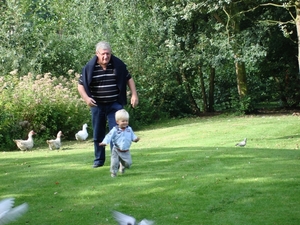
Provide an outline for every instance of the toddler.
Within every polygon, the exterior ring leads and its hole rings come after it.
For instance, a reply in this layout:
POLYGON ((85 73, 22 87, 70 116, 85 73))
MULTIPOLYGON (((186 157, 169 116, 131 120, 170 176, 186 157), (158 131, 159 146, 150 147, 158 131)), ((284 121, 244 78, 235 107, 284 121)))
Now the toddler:
POLYGON ((125 173, 125 168, 130 168, 132 162, 131 155, 129 149, 133 140, 133 142, 139 142, 139 137, 136 136, 130 126, 128 126, 129 120, 129 113, 124 109, 116 111, 115 116, 117 126, 113 127, 110 131, 105 137, 101 143, 98 144, 101 146, 107 146, 111 141, 113 146, 111 153, 111 164, 110 171, 112 177, 116 177, 118 169, 121 173, 125 173))

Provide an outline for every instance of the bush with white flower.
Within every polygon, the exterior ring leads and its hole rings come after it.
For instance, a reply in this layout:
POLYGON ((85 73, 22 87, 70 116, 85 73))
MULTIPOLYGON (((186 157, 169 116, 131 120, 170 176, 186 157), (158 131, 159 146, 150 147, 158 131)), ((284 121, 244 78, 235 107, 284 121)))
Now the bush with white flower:
POLYGON ((63 76, 57 77, 51 75, 51 73, 47 73, 40 75, 34 75, 30 73, 24 76, 19 76, 16 70, 7 75, 0 77, 0 150, 16 149, 12 139, 26 139, 29 130, 33 130, 37 133, 35 140, 36 145, 42 144, 45 140, 55 136, 60 129, 63 133, 65 139, 74 139, 74 135, 82 126, 82 124, 90 122, 90 110, 77 92, 77 84, 80 75, 69 69, 69 79, 63 76))

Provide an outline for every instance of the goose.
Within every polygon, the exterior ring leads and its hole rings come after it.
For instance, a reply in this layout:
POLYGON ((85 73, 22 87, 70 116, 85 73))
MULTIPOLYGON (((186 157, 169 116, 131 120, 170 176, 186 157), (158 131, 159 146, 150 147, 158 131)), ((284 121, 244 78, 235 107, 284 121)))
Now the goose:
POLYGON ((236 144, 235 146, 239 146, 242 147, 246 146, 247 140, 247 138, 244 138, 244 140, 236 144))
POLYGON ((75 135, 76 140, 81 141, 83 141, 87 139, 88 135, 87 128, 87 124, 85 124, 82 126, 82 130, 78 131, 75 135))
POLYGON ((63 135, 62 132, 63 131, 59 131, 57 134, 57 138, 53 140, 52 138, 52 140, 48 140, 46 141, 49 146, 50 151, 51 150, 56 149, 60 149, 61 145, 61 136, 63 135))
POLYGON ((32 149, 34 144, 32 136, 35 134, 37 134, 32 130, 31 130, 28 135, 28 139, 26 140, 13 140, 16 144, 19 149, 22 150, 28 150, 32 149))
POLYGON ((26 203, 24 203, 18 206, 13 208, 14 202, 14 198, 7 198, 1 201, 0 202, 0 225, 3 225, 15 220, 23 214, 28 210, 28 204, 26 203))
POLYGON ((115 211, 113 211, 113 215, 116 221, 117 221, 119 225, 153 225, 154 223, 154 221, 149 221, 151 220, 144 219, 138 223, 136 223, 136 219, 135 218, 125 214, 115 211))

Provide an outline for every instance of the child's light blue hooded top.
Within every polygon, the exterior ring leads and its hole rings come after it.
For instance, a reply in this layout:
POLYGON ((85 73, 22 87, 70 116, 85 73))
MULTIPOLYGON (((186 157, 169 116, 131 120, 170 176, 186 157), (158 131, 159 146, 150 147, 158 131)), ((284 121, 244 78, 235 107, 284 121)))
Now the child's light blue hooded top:
POLYGON ((133 141, 137 139, 137 137, 130 126, 127 126, 124 130, 118 127, 119 126, 114 126, 110 131, 105 137, 102 142, 102 143, 109 144, 112 140, 113 145, 117 148, 124 151, 125 150, 129 150, 130 147, 132 142, 133 141))

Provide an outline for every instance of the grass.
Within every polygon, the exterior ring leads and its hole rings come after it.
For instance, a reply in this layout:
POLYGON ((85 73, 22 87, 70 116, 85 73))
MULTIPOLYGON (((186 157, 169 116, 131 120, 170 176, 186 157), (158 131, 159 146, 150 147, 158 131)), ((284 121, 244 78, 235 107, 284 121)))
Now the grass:
POLYGON ((131 152, 134 165, 122 175, 112 179, 109 172, 110 152, 107 148, 107 161, 103 168, 91 169, 93 158, 93 145, 91 141, 82 143, 63 141, 63 151, 48 151, 47 146, 28 152, 0 152, 0 199, 12 196, 16 198, 16 206, 26 201, 30 207, 28 212, 17 221, 10 224, 25 224, 60 225, 73 224, 104 225, 117 224, 112 217, 111 211, 116 210, 133 216, 140 220, 144 218, 153 220, 158 224, 168 225, 181 224, 286 224, 298 224, 300 220, 300 153, 298 148, 300 133, 300 117, 288 115, 275 115, 271 116, 256 116, 240 117, 222 116, 175 120, 170 120, 135 132, 142 138, 140 142, 132 144, 131 152), (239 142, 245 137, 249 138, 246 147, 235 147, 235 143, 239 142))

